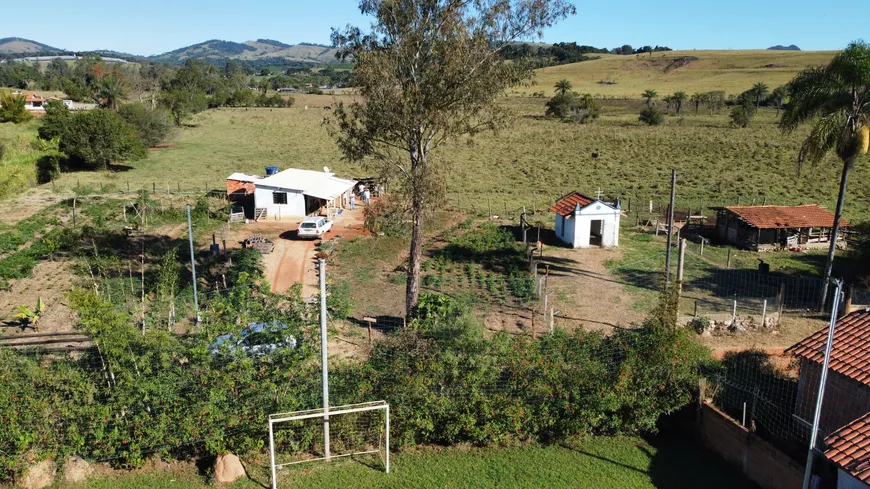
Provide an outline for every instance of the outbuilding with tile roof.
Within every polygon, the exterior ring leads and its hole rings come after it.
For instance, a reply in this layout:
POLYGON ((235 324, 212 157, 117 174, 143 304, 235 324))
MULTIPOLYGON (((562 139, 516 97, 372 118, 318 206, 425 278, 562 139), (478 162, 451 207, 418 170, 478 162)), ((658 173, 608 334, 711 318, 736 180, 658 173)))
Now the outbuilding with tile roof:
MULTIPOLYGON (((753 250, 784 248, 800 248, 805 249, 826 248, 829 242, 834 220, 833 213, 815 204, 792 206, 778 206, 774 205, 713 207, 717 212, 717 233, 719 237, 742 248, 753 250)), ((847 227, 849 223, 841 219, 841 226, 847 227)), ((845 244, 842 233, 838 239, 845 244)))
POLYGON ((559 199, 550 207, 550 211, 555 212, 555 233, 558 238, 573 248, 584 248, 592 246, 611 247, 618 247, 620 220, 621 211, 619 203, 610 203, 588 197, 578 192, 572 192, 559 199))
POLYGON ((827 459, 837 466, 837 489, 870 489, 870 412, 845 426, 825 438, 826 450, 824 454, 827 459))

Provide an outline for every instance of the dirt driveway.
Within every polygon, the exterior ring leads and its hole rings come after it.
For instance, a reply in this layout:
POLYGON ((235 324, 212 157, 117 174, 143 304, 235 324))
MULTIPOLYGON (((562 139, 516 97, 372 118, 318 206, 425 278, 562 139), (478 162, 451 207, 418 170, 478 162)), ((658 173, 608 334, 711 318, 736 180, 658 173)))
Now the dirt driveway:
MULTIPOLYGON (((231 246, 239 246, 241 241, 251 234, 257 233, 275 242, 275 248, 272 253, 264 255, 265 276, 271 285, 272 292, 283 293, 297 283, 302 283, 302 298, 314 297, 319 291, 315 240, 301 240, 297 238, 297 230, 302 218, 279 220, 265 220, 247 223, 231 234, 231 246)), ((327 234, 325 239, 343 239, 364 234, 362 210, 358 208, 353 211, 344 210, 335 220, 332 231, 327 234)))

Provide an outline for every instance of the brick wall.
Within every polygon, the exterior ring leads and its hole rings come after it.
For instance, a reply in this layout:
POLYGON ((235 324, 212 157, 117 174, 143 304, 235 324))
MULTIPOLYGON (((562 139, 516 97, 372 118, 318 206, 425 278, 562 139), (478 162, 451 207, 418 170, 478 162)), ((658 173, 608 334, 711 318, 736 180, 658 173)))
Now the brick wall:
POLYGON ((764 489, 799 489, 802 484, 804 468, 770 444, 753 434, 727 415, 705 401, 699 410, 696 427, 698 436, 706 446, 721 456, 727 461, 740 468, 745 475, 764 489))
POLYGON ((244 195, 253 194, 255 189, 255 186, 253 182, 246 182, 234 180, 227 180, 227 192, 228 196, 240 196, 244 195))
MULTIPOLYGON (((821 439, 870 411, 870 387, 829 369, 823 403, 819 428, 821 439)), ((812 421, 818 394, 818 388, 822 367, 819 363, 802 358, 800 365, 801 373, 797 400, 794 414, 809 423, 812 421)))

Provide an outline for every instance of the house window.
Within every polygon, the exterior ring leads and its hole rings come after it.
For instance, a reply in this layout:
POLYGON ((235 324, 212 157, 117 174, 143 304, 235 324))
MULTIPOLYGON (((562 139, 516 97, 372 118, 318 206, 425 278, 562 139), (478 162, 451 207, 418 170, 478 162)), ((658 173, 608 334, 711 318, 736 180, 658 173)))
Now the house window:
POLYGON ((277 204, 286 205, 288 201, 287 200, 287 193, 285 192, 273 192, 273 204, 277 204))

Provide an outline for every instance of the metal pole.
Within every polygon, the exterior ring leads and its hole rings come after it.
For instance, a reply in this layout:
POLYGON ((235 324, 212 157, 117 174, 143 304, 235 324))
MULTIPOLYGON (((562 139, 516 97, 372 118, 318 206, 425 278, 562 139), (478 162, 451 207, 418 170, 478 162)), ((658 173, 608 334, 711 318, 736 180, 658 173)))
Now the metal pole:
POLYGON ((766 316, 767 308, 767 299, 764 299, 763 304, 762 313, 761 326, 764 327, 765 325, 766 316))
POLYGON ((743 402, 742 421, 742 426, 745 427, 746 425, 746 402, 743 402))
POLYGON ((269 420, 269 444, 271 465, 272 483, 272 489, 277 489, 277 479, 275 463, 274 440, 273 428, 273 424, 271 420, 269 420))
POLYGON ((389 473, 390 467, 390 409, 388 404, 386 410, 386 419, 385 440, 386 450, 385 465, 386 473, 389 473))
POLYGON ((193 288, 193 293, 196 316, 196 324, 200 324, 201 319, 198 302, 197 283, 195 264, 194 246, 192 232, 191 213, 191 206, 187 203, 186 210, 188 225, 188 230, 190 253, 193 288))
POLYGON ((328 462, 331 457, 330 451, 329 410, 328 364, 327 335, 327 306, 326 283, 326 264, 324 259, 319 259, 320 277, 320 296, 321 302, 320 306, 321 348, 323 405, 324 417, 324 452, 325 458, 328 462))
POLYGON ((673 227, 675 195, 676 179, 676 170, 672 169, 670 201, 668 221, 668 237, 666 257, 666 288, 670 282, 670 277, 671 251, 673 235, 673 227))
POLYGON ((813 422, 802 489, 809 489, 814 455, 814 450, 816 445, 821 412, 826 381, 830 360, 840 298, 842 290, 842 281, 838 280, 830 280, 836 284, 836 288, 830 318, 824 360, 820 377, 819 385, 813 422))

